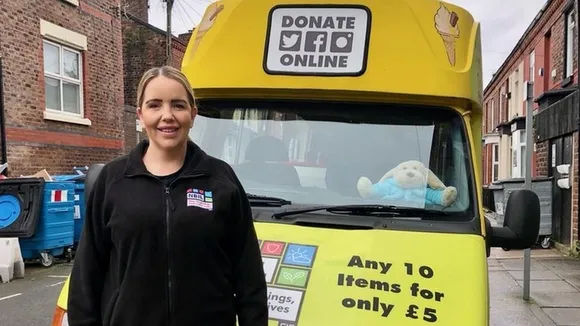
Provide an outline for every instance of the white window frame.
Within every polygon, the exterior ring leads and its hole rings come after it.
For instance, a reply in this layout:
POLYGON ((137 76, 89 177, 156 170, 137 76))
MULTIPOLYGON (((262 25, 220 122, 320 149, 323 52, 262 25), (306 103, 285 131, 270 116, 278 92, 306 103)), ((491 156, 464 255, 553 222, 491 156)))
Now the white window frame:
POLYGON ((533 83, 535 80, 535 50, 532 50, 529 57, 530 65, 530 77, 529 81, 533 83))
POLYGON ((500 166, 499 157, 499 145, 498 143, 494 143, 493 145, 492 143, 492 170, 491 168, 492 174, 492 182, 494 182, 498 180, 499 176, 499 164, 500 166), (497 175, 495 172, 495 168, 497 165, 497 175), (497 154, 496 156, 496 152, 497 150, 497 154))
POLYGON ((510 167, 508 170, 508 178, 510 178, 515 177, 513 171, 513 149, 513 145, 512 141, 514 136, 513 135, 509 137, 509 157, 507 158, 508 162, 508 166, 510 167))
POLYGON ((510 149, 512 161, 511 163, 512 169, 512 178, 523 178, 526 172, 526 168, 525 164, 526 157, 525 153, 526 149, 526 130, 518 130, 512 133, 511 149, 510 149))
POLYGON ((565 69, 563 78, 567 78, 573 74, 573 64, 574 46, 573 41, 575 20, 574 17, 574 10, 570 10, 566 15, 566 52, 564 69, 565 69))
POLYGON ((513 133, 512 136, 510 149, 511 165, 512 174, 511 177, 516 178, 520 177, 519 172, 519 168, 520 168, 518 160, 518 146, 514 146, 514 142, 516 141, 516 137, 513 133))
POLYGON ((518 148, 519 162, 519 169, 520 177, 524 177, 526 172, 526 153, 525 155, 526 147, 526 135, 525 137, 526 130, 520 130, 519 133, 519 144, 518 148))
MULTIPOLYGON (((64 79, 69 82, 80 83, 79 95, 80 103, 80 114, 76 114, 57 110, 44 109, 44 119, 88 126, 93 123, 85 117, 84 96, 84 89, 83 52, 88 50, 86 36, 47 21, 40 19, 40 33, 43 39, 42 47, 46 42, 60 47, 59 54, 59 59, 62 55, 62 46, 69 51, 79 54, 79 81, 72 79, 70 80, 61 76, 56 76, 53 74, 43 72, 43 76, 46 76, 62 80, 64 79)), ((62 66, 62 59, 60 63, 62 66)))
POLYGON ((61 107, 60 110, 49 109, 45 107, 45 111, 51 111, 57 114, 67 115, 83 118, 84 116, 84 100, 83 93, 84 89, 83 80, 83 62, 82 53, 74 49, 58 43, 44 39, 43 41, 43 45, 48 44, 57 47, 59 52, 59 74, 55 74, 44 70, 44 77, 48 77, 59 80, 60 86, 60 103, 61 107), (67 112, 63 110, 64 103, 63 92, 63 82, 74 84, 79 86, 79 113, 67 112), (78 80, 65 76, 64 72, 63 57, 63 50, 76 54, 79 58, 78 63, 78 72, 79 78, 78 80))

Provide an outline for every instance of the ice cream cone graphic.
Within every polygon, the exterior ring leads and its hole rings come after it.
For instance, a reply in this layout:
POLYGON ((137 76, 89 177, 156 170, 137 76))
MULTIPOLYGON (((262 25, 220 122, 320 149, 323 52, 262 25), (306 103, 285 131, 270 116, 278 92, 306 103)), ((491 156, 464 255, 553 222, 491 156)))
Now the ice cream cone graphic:
POLYGON ((455 44, 457 38, 456 36, 443 33, 440 33, 441 36, 444 42, 447 54, 449 61, 452 66, 455 66, 456 61, 455 44))
POLYGON ((207 7, 206 13, 203 17, 201 22, 197 25, 197 33, 194 42, 192 52, 196 50, 200 43, 202 38, 213 25, 218 14, 224 9, 224 5, 219 5, 216 3, 212 3, 207 7))
POLYGON ((456 63, 456 42, 459 37, 460 33, 458 24, 459 16, 454 12, 450 12, 442 3, 435 16, 435 27, 438 32, 443 40, 449 62, 454 67, 456 63))

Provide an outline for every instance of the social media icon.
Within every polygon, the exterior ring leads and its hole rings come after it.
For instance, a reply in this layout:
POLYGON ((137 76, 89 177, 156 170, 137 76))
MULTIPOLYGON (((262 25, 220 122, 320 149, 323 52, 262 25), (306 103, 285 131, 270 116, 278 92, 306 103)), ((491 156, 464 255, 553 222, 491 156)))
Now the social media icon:
POLYGON ((298 31, 281 31, 279 50, 284 51, 300 51, 302 37, 302 33, 298 31))
POLYGON ((331 36, 330 52, 339 53, 347 53, 352 52, 354 33, 352 32, 333 32, 331 36))
POLYGON ((310 31, 305 33, 305 39, 304 52, 325 52, 327 47, 327 32, 310 31))

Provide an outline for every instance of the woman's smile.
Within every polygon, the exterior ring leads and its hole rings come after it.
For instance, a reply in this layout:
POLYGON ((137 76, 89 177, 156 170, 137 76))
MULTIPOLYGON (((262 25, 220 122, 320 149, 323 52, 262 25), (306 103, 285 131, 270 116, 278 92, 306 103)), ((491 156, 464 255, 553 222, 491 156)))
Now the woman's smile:
POLYGON ((174 137, 178 135, 178 131, 180 128, 176 126, 177 127, 161 127, 156 129, 160 132, 161 132, 162 135, 166 137, 174 137))

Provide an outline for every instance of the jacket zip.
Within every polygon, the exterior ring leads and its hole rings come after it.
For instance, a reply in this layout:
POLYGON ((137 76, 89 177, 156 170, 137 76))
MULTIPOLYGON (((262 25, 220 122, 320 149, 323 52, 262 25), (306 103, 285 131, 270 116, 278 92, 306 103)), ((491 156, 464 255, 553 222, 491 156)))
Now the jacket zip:
POLYGON ((167 256, 168 264, 167 262, 168 290, 167 288, 168 294, 168 325, 172 325, 172 314, 173 310, 172 297, 172 281, 171 266, 170 243, 170 213, 172 209, 172 202, 170 196, 170 188, 165 186, 166 208, 166 246, 167 256))
MULTIPOLYGON (((167 272, 168 280, 167 284, 168 300, 168 326, 172 326, 173 303, 172 296, 173 298, 172 283, 172 265, 170 249, 170 221, 171 213, 175 208, 171 199, 170 189, 175 182, 180 179, 201 177, 202 176, 206 176, 209 174, 203 173, 199 173, 197 174, 187 175, 183 176, 179 176, 172 181, 169 186, 165 186, 166 210, 165 218, 166 220, 166 249, 168 262, 167 263, 167 272)), ((160 181, 162 181, 159 178, 155 178, 160 181)))

